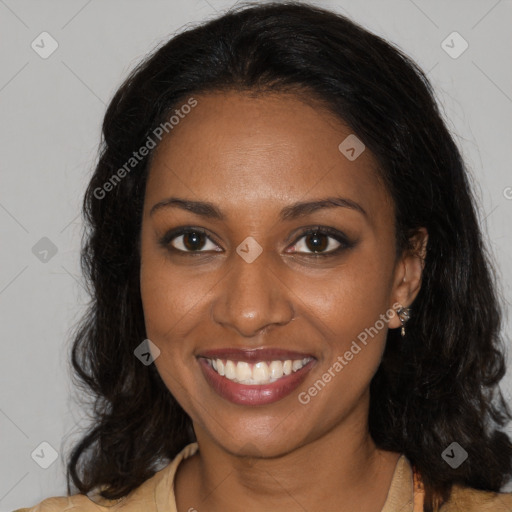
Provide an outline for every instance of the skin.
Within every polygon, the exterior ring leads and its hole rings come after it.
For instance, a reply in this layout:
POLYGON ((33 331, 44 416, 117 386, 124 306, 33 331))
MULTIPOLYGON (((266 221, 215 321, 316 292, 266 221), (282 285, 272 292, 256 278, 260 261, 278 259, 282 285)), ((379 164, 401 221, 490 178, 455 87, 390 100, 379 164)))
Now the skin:
MULTIPOLYGON (((145 195, 141 239, 141 289, 147 335, 162 351, 155 363, 164 382, 192 420, 201 451, 179 465, 175 487, 178 511, 198 510, 219 511, 266 511, 270 510, 307 511, 327 510, 379 512, 384 505, 399 454, 378 449, 368 432, 369 385, 381 361, 388 328, 398 328, 401 324, 396 314, 308 404, 300 404, 298 394, 309 389, 350 348, 352 341, 397 302, 408 307, 419 292, 427 234, 422 228, 413 240, 416 251, 397 256, 395 249, 394 207, 390 197, 378 178, 375 159, 367 148, 354 162, 343 156, 337 146, 352 132, 346 125, 311 101, 307 104, 296 96, 276 93, 253 97, 243 92, 197 94, 197 105, 162 142, 153 155, 145 195), (255 407, 232 404, 215 393, 205 380, 195 356, 206 349, 228 347, 276 347, 313 354, 317 361, 300 388, 276 403, 255 407), (332 227, 344 233, 354 245, 331 257, 312 256, 311 236, 302 236, 299 229, 315 225, 332 227), (200 254, 175 253, 158 243, 160 238, 172 228, 181 226, 201 227, 208 231, 200 254), (297 201, 309 201, 331 196, 343 196, 361 205, 367 215, 349 207, 325 208, 291 220, 279 219, 281 209, 297 201), (209 219, 176 207, 159 208, 151 215, 152 206, 170 196, 213 203, 226 215, 226 220, 209 219), (238 255, 235 249, 250 235, 263 249, 259 257, 250 264, 238 255)), ((322 234, 323 253, 339 247, 336 239, 322 234)), ((176 237, 171 245, 186 251, 183 235, 176 237)))

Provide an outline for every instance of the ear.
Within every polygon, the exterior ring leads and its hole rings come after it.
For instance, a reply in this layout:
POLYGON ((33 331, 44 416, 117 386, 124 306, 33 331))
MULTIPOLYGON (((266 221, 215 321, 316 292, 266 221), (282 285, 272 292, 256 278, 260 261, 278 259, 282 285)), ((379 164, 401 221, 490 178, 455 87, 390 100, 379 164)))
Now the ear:
MULTIPOLYGON (((396 310, 400 307, 409 307, 416 297, 420 289, 427 251, 428 233, 426 229, 422 227, 417 229, 409 239, 409 247, 405 249, 402 255, 396 264, 395 268, 392 293, 391 296, 392 300, 390 309, 396 310)), ((400 320, 395 313, 389 321, 389 328, 397 328, 401 326, 400 320)))

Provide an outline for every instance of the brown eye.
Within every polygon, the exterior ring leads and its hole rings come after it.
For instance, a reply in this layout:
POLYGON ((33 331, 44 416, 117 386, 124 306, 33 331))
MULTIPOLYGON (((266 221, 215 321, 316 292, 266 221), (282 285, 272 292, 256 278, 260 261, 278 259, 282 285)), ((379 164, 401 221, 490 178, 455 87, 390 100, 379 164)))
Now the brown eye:
POLYGON ((327 256, 334 255, 345 249, 353 247, 354 243, 350 242, 344 234, 333 228, 320 226, 307 229, 302 233, 300 238, 295 243, 291 252, 308 256, 327 256))
POLYGON ((184 233, 182 242, 185 248, 192 251, 199 250, 205 245, 204 234, 194 232, 190 232, 185 234, 184 233))
POLYGON ((312 252, 323 252, 328 247, 329 243, 328 237, 326 235, 319 233, 321 234, 313 234, 305 236, 306 242, 306 247, 312 252))
POLYGON ((210 251, 219 251, 218 247, 202 230, 189 228, 190 229, 183 229, 173 230, 165 235, 160 242, 164 246, 178 252, 187 253, 198 253, 210 251))

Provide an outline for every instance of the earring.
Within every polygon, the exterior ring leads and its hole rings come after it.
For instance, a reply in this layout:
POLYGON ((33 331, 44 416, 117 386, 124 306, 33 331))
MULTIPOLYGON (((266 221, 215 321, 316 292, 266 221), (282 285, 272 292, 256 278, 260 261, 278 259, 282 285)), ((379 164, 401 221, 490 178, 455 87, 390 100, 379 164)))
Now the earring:
POLYGON ((410 319, 410 315, 411 309, 409 308, 400 307, 397 311, 400 320, 402 325, 401 330, 401 336, 405 338, 405 323, 410 319))

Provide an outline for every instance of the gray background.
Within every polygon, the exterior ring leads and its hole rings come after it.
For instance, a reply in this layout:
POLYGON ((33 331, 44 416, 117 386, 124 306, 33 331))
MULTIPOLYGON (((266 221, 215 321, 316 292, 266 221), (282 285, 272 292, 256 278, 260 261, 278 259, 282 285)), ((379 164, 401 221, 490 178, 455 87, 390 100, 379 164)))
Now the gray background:
MULTIPOLYGON (((76 394, 71 383, 68 357, 72 328, 83 312, 88 299, 80 278, 79 257, 81 228, 80 207, 85 186, 96 161, 102 119, 107 103, 129 70, 150 50, 187 24, 211 18, 234 3, 214 0, 164 1, 88 0, 46 1, 0 0, 1 66, 0 70, 1 150, 0 227, 1 231, 0 304, 3 355, 0 359, 0 512, 31 505, 49 496, 65 495, 64 460, 86 419, 76 402, 76 394), (30 46, 45 30, 58 42, 58 49, 45 60, 30 46), (35 245, 46 236, 57 249, 56 255, 33 252, 35 245), (41 467, 51 450, 40 443, 47 442, 57 451, 57 459, 47 470, 41 467)), ((426 70, 437 91, 449 126, 457 139, 474 178, 483 226, 488 234, 488 246, 497 263, 505 305, 506 320, 505 333, 511 337, 510 308, 512 273, 510 226, 512 207, 511 139, 512 111, 512 2, 508 0, 449 1, 404 0, 382 1, 339 0, 315 2, 347 15, 401 47, 426 70), (467 50, 457 58, 450 57, 440 44, 455 30, 470 44, 467 50)), ((510 370, 502 386, 509 396, 512 388, 510 370)), ((454 50, 461 49, 460 41, 453 42, 454 50)))

